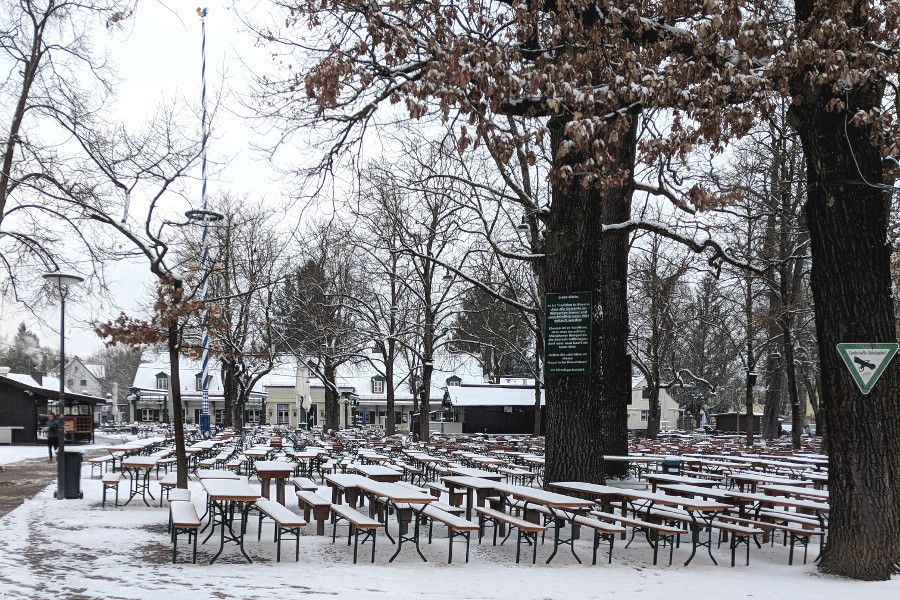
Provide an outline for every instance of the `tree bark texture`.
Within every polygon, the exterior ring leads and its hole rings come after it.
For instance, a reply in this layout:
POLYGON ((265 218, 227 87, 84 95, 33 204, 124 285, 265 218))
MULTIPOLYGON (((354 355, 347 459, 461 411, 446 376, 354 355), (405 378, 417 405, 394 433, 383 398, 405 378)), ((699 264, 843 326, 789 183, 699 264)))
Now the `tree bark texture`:
POLYGON ((792 123, 801 137, 807 164, 808 199, 804 208, 810 233, 812 261, 811 280, 821 372, 821 407, 828 434, 830 518, 829 534, 819 565, 824 572, 866 580, 886 580, 897 570, 900 550, 900 362, 893 360, 869 395, 862 395, 835 348, 839 342, 896 342, 890 271, 891 247, 888 241, 888 207, 883 190, 877 187, 882 181, 880 148, 872 143, 867 126, 855 126, 848 117, 880 105, 883 90, 874 84, 850 92, 846 112, 824 110, 831 97, 830 88, 814 88, 800 79, 792 83, 797 101, 791 109, 792 123))
POLYGON ((395 406, 394 373, 394 368, 393 359, 392 357, 385 361, 386 408, 385 427, 385 432, 387 436, 395 435, 396 431, 395 406))
MULTIPOLYGON (((781 358, 769 356, 766 360, 766 398, 763 410, 762 428, 761 435, 769 441, 777 438, 781 435, 781 426, 779 420, 782 410, 782 403, 784 383, 784 372, 781 366, 781 358)), ((769 333, 769 338, 774 337, 778 334, 769 333)))
POLYGON ((181 409, 181 396, 179 354, 179 332, 177 324, 173 324, 168 327, 167 345, 170 367, 170 389, 172 394, 173 414, 173 423, 175 442, 177 487, 187 490, 188 478, 188 466, 185 445, 183 415, 181 409))
MULTIPOLYGON (((548 292, 592 291, 591 366, 587 375, 546 374, 545 380, 547 409, 546 420, 546 481, 573 480, 598 483, 604 480, 602 454, 627 454, 627 403, 630 392, 630 363, 626 348, 628 329, 626 290, 628 235, 621 233, 602 234, 602 224, 623 222, 630 219, 631 187, 602 192, 594 187, 554 184, 552 209, 548 219, 546 240, 548 292)), ((549 123, 555 168, 563 166, 569 158, 559 158, 559 149, 564 137, 566 118, 554 118, 549 123)), ((630 170, 634 162, 636 117, 619 150, 621 166, 630 170)), ((607 475, 625 475, 625 463, 610 463, 607 475)))
POLYGON ((332 430, 336 431, 340 429, 340 401, 336 381, 336 368, 331 361, 326 358, 324 367, 325 403, 325 421, 324 426, 325 430, 332 430))
MULTIPOLYGON (((421 397, 419 425, 419 440, 426 443, 430 437, 430 395, 433 366, 427 363, 423 368, 423 374, 421 390, 421 397)), ((432 361, 430 354, 426 361, 432 361)))

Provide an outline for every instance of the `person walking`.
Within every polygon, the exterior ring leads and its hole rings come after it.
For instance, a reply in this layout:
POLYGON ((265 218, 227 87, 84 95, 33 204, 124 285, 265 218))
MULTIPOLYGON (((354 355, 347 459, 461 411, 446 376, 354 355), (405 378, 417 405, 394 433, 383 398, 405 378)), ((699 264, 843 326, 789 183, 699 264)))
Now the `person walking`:
POLYGON ((47 429, 47 438, 49 461, 53 461, 53 450, 58 449, 59 443, 59 422, 56 417, 55 413, 51 412, 48 414, 47 429))

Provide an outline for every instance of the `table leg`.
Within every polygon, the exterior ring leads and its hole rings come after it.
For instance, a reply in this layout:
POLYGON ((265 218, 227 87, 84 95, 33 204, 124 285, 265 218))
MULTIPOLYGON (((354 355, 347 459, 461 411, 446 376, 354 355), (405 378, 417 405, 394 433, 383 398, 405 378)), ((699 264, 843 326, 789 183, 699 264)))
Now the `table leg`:
POLYGON ((270 478, 266 477, 260 476, 261 488, 261 494, 265 499, 269 499, 270 489, 270 478))
POLYGON ((285 504, 285 480, 282 478, 277 478, 276 481, 276 498, 278 503, 284 506, 285 504))

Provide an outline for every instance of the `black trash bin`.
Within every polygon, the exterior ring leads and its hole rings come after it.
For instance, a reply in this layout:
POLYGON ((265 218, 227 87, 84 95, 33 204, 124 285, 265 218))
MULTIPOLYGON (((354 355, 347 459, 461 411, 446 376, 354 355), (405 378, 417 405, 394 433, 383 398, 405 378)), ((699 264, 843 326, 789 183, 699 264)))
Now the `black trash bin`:
POLYGON ((664 459, 661 464, 663 473, 681 474, 680 473, 682 462, 680 459, 664 459))
POLYGON ((132 427, 131 428, 131 434, 133 435, 137 435, 138 433, 138 427, 134 426, 132 427))
POLYGON ((64 493, 66 499, 78 499, 83 497, 80 487, 80 479, 83 456, 81 452, 66 451, 64 454, 64 493))

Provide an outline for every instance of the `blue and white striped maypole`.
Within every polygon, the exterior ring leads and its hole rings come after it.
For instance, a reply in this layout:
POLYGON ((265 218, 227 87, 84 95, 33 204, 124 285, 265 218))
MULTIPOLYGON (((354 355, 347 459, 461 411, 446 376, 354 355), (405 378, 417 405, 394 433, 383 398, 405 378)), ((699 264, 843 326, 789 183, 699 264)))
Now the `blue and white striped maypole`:
POLYGON ((208 368, 210 356, 209 329, 208 290, 209 273, 208 268, 208 257, 209 249, 207 243, 208 225, 209 219, 205 218, 208 213, 207 200, 207 134, 206 83, 205 74, 206 70, 205 49, 206 44, 205 21, 209 9, 197 7, 197 13, 201 20, 202 41, 201 46, 201 93, 202 125, 201 172, 202 188, 201 197, 204 216, 201 237, 201 248, 200 275, 202 279, 202 298, 204 303, 202 315, 201 360, 201 379, 202 397, 200 421, 200 429, 203 436, 208 436, 211 432, 209 405, 209 383, 208 368))

